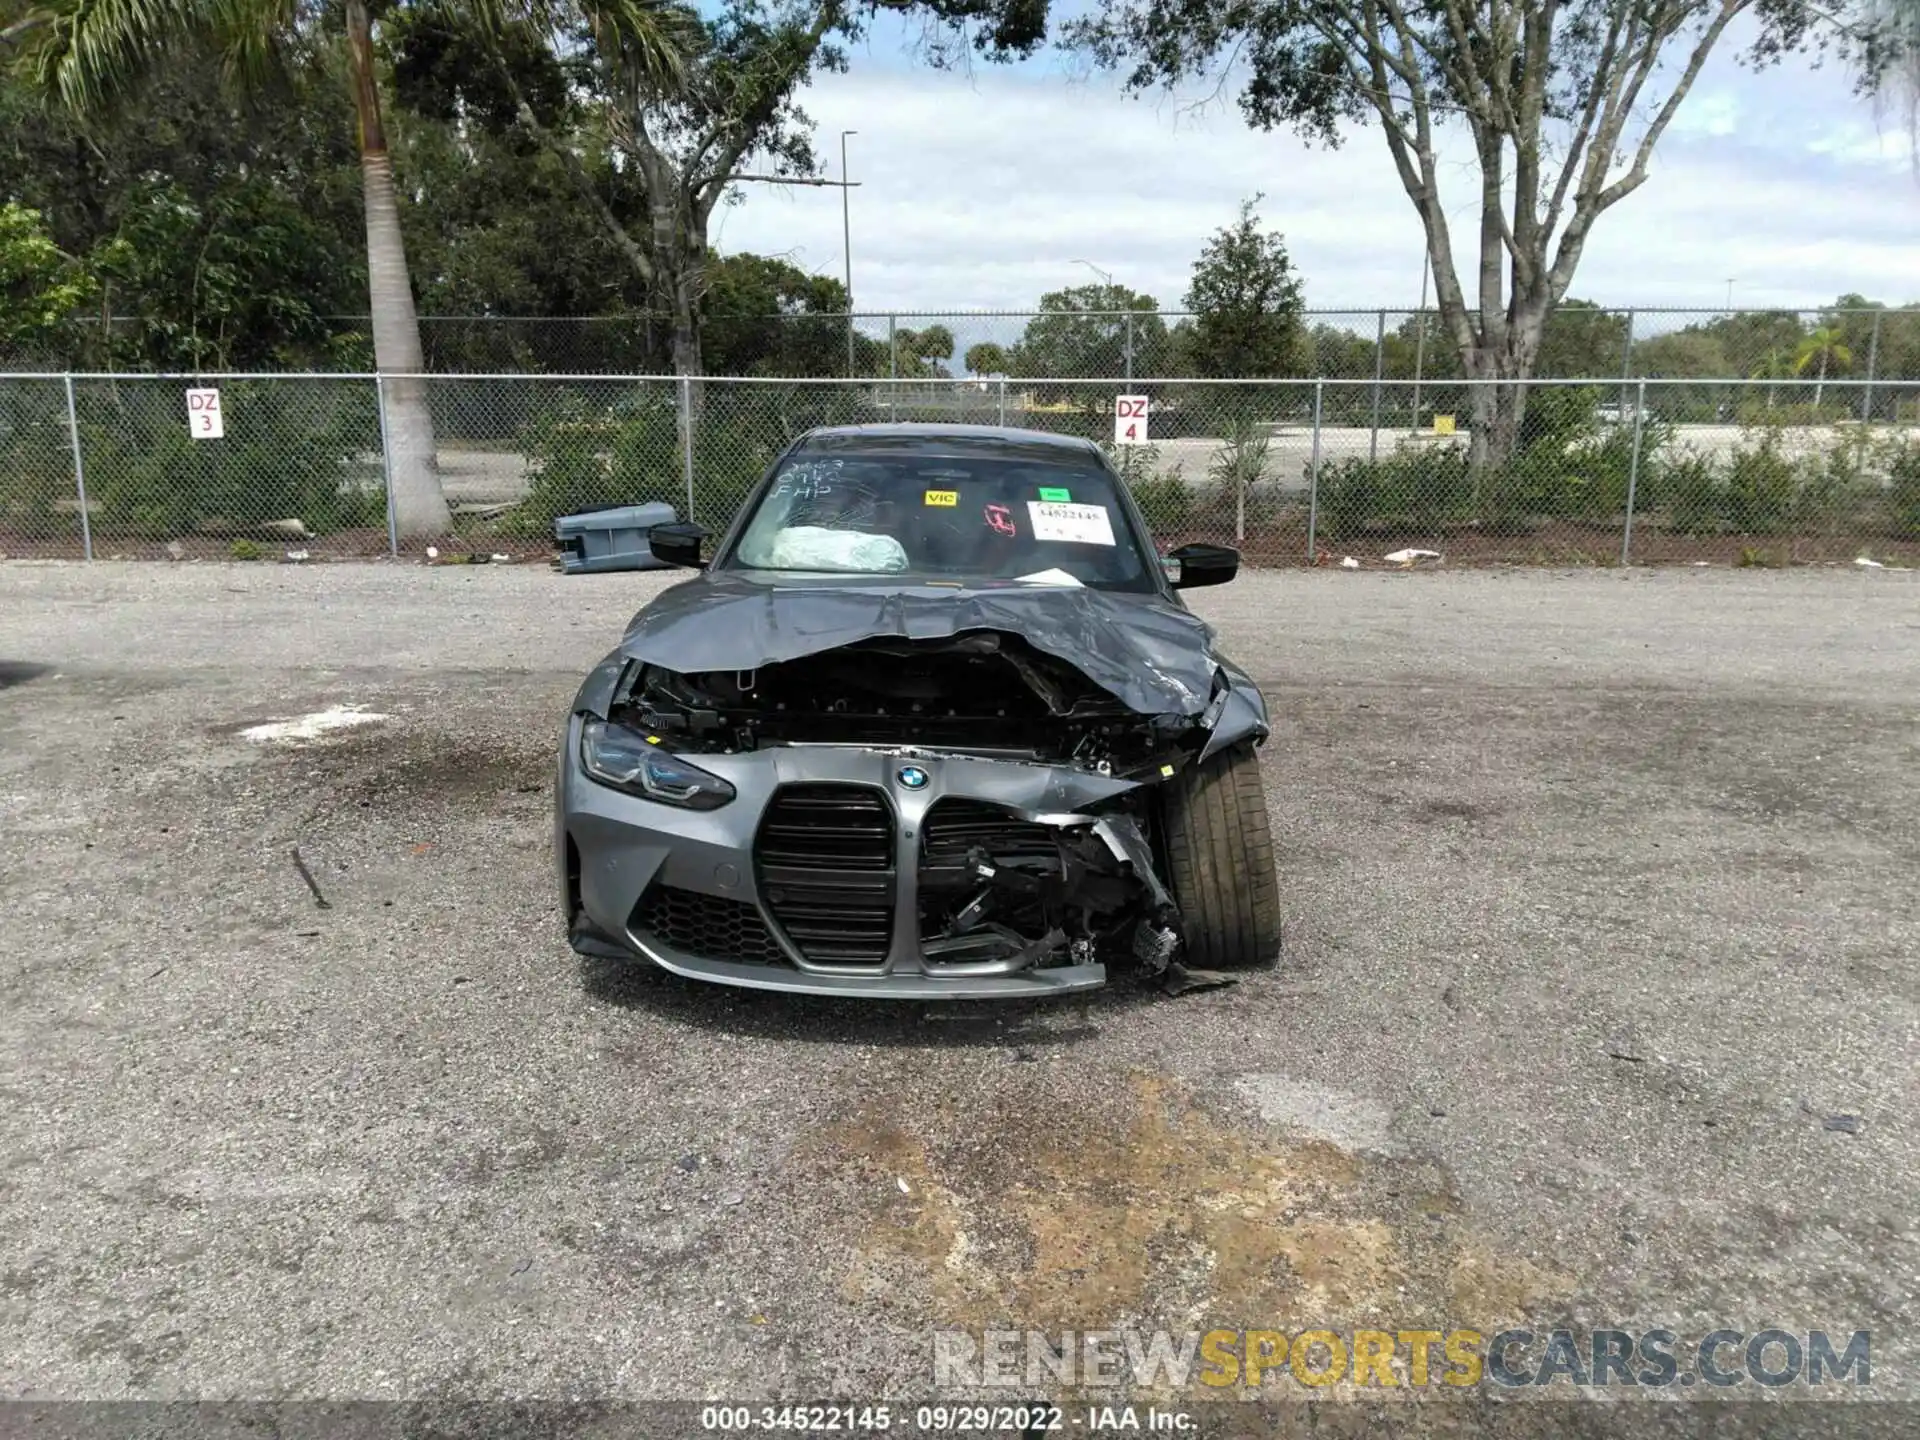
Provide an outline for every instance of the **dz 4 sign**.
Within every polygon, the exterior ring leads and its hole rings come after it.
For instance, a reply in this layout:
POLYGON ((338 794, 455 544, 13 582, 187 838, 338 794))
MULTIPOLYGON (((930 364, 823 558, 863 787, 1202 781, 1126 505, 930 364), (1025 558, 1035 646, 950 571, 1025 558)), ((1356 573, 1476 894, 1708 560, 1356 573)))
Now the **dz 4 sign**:
POLYGON ((191 437, 196 440, 224 438, 224 426, 219 390, 214 388, 188 389, 186 395, 191 437))
POLYGON ((1118 445, 1143 445, 1148 443, 1148 422, 1149 398, 1143 395, 1122 395, 1116 397, 1114 443, 1118 445))

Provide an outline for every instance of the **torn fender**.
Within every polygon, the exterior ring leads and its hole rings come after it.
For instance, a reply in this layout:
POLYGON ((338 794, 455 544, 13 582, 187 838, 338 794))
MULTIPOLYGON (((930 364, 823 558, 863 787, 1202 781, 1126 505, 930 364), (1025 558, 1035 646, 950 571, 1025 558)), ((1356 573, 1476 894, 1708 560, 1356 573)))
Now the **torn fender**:
POLYGON ((1210 717, 1208 738, 1200 753, 1199 760, 1204 761, 1220 751, 1245 740, 1264 741, 1270 732, 1269 717, 1263 696, 1249 676, 1232 662, 1221 659, 1218 664, 1227 685, 1213 699, 1219 709, 1210 717))
POLYGON ((818 581, 744 573, 724 573, 700 577, 662 593, 631 622, 620 647, 626 657, 683 673, 754 669, 878 638, 936 640, 976 631, 1006 631, 1075 667, 1139 714, 1199 716, 1214 702, 1219 661, 1212 651, 1213 630, 1198 618, 1158 593, 1126 593, 1080 587, 998 584, 968 588, 884 579, 867 584, 841 575, 818 581))

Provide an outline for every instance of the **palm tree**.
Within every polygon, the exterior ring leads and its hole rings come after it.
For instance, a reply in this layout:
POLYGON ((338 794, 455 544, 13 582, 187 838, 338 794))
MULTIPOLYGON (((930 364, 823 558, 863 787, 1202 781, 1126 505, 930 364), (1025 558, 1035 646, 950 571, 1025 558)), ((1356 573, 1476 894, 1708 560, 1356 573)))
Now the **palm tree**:
POLYGON ((1765 379, 1769 382, 1767 392, 1767 409, 1774 409, 1776 382, 1795 373, 1793 363, 1777 346, 1769 351, 1767 357, 1752 368, 1747 378, 1755 380, 1765 379))
POLYGON ((1814 400, 1815 412, 1819 410, 1829 363, 1843 369, 1851 365, 1851 350, 1844 344, 1843 333, 1839 326, 1827 325, 1814 329, 1801 340, 1794 362, 1794 374, 1804 374, 1809 365, 1818 360, 1818 375, 1814 400))
MULTIPOLYGON (((369 297, 376 369, 383 374, 387 449, 397 532, 409 536, 443 534, 452 521, 440 483, 421 343, 377 81, 372 21, 366 0, 44 0, 0 30, 0 39, 19 46, 22 66, 50 99, 84 116, 108 112, 145 73, 211 48, 221 57, 225 79, 244 89, 257 89, 277 68, 291 40, 313 33, 324 12, 335 10, 345 34, 350 95, 356 116, 363 182, 369 297)), ((552 38, 575 23, 641 57, 651 74, 670 76, 678 71, 680 10, 666 0, 520 0, 481 0, 466 7, 478 25, 530 24, 552 38)))

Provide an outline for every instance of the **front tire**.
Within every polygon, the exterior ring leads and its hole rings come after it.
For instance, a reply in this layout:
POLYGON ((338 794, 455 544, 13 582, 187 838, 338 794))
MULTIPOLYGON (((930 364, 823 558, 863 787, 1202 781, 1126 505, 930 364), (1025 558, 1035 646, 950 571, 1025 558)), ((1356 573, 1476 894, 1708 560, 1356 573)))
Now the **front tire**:
POLYGON ((1276 865, 1263 787, 1254 748, 1248 744, 1234 747, 1180 773, 1164 790, 1164 841, 1171 890, 1184 918, 1187 962, 1198 968, 1219 969, 1265 964, 1277 958, 1282 942, 1276 865))

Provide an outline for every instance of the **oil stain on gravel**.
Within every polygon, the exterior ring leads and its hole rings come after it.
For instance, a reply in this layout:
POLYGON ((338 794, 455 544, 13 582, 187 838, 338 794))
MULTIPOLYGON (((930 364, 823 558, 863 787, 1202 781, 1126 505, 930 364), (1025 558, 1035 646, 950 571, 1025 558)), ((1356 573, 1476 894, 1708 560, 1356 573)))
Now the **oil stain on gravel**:
POLYGON ((1469 1231, 1446 1173, 1430 1161, 1357 1156, 1325 1141, 1292 1142, 1229 1118, 1163 1076, 1116 1075, 1099 1107, 1075 1108, 1018 1076, 988 1076, 948 1101, 928 1125, 910 1125, 892 1108, 869 1106, 817 1136, 806 1158, 853 1233, 840 1289, 845 1301, 890 1310, 908 1306, 949 1326, 1088 1330, 1109 1325, 1232 1327, 1401 1326, 1438 1317, 1485 1327, 1564 1299, 1573 1282, 1509 1257, 1469 1231))

